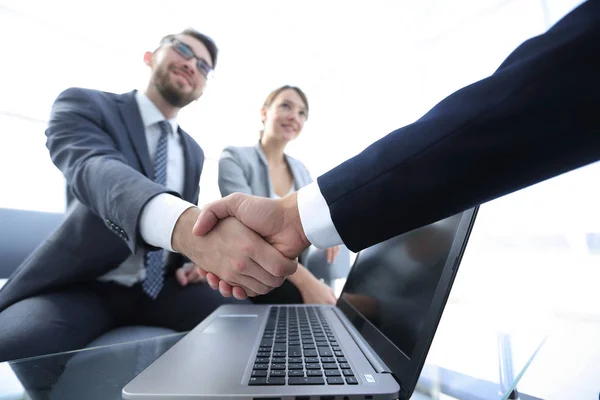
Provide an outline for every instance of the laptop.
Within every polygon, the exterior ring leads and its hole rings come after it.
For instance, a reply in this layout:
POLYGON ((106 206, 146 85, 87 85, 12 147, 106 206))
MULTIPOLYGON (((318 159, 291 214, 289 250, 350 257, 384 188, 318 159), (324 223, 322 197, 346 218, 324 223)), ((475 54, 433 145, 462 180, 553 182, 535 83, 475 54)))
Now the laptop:
POLYGON ((358 254, 336 305, 224 305, 219 308, 122 389, 124 399, 205 399, 209 398, 261 400, 266 399, 321 400, 409 399, 415 387, 437 328, 473 224, 477 209, 475 208, 398 236, 363 250, 358 254))

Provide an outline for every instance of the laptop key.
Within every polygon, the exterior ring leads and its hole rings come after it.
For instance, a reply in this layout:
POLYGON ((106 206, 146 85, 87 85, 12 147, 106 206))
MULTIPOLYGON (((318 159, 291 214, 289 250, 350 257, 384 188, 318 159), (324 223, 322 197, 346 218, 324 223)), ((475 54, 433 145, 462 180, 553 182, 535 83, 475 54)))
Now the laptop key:
MULTIPOLYGON (((288 361, 290 364, 295 363, 302 363, 303 361, 304 360, 300 357, 291 357, 293 358, 289 358, 288 361)), ((318 360, 317 361, 318 363, 318 360)))
POLYGON ((304 355, 306 357, 316 357, 318 354, 319 353, 315 350, 305 350, 304 355))
POLYGON ((347 363, 340 363, 340 368, 343 369, 350 369, 350 365, 347 363))
POLYGON ((338 358, 338 362, 341 363, 347 363, 347 359, 343 357, 339 357, 341 358, 338 358))
POLYGON ((337 366, 335 363, 331 364, 325 363, 327 364, 323 364, 323 369, 327 369, 329 370, 333 369, 337 370, 338 367, 337 366))
POLYGON ((270 362, 270 358, 257 358, 255 361, 256 364, 268 364, 270 362))
POLYGON ((346 380, 347 384, 354 385, 358 384, 358 382, 356 378, 352 376, 350 377, 346 377, 346 380))
POLYGON ((251 377, 249 381, 249 385, 266 385, 266 378, 262 377, 251 377))
POLYGON ((288 376, 291 377, 304 377, 304 371, 302 370, 291 370, 289 371, 288 372, 288 376))
POLYGON ((266 377, 267 375, 267 371, 265 370, 253 370, 251 376, 254 377, 266 377))
POLYGON ((286 378, 284 377, 270 377, 266 379, 266 384, 269 385, 285 385, 286 381, 286 378))
POLYGON ((306 363, 319 363, 319 358, 317 357, 306 357, 305 360, 306 363))
POLYGON ((327 379, 327 383, 331 385, 343 385, 344 383, 344 379, 340 377, 328 377, 327 379))
POLYGON ((284 351, 282 352, 275 352, 273 353, 273 357, 280 357, 285 358, 286 356, 286 352, 284 351))
POLYGON ((321 362, 326 363, 335 363, 335 358, 331 357, 322 357, 321 360, 321 362))
POLYGON ((284 357, 275 357, 271 359, 272 363, 277 363, 281 364, 281 363, 285 364, 286 362, 286 358, 284 357))
POLYGON ((324 385, 325 383, 323 378, 321 377, 289 377, 288 380, 288 384, 291 385, 324 385))
POLYGON ((270 350, 269 352, 260 352, 260 350, 257 354, 257 357, 262 357, 267 358, 271 356, 270 350))
POLYGON ((333 356, 333 354, 329 347, 318 347, 318 351, 320 356, 323 357, 329 357, 333 356))
POLYGON ((273 348, 273 351, 276 352, 285 352, 287 347, 285 344, 280 343, 276 343, 273 348))
POLYGON ((307 370, 306 373, 307 376, 322 376, 322 372, 319 368, 319 370, 307 370))
POLYGON ((303 364, 301 363, 297 364, 288 364, 288 370, 302 370, 303 368, 303 364))
POLYGON ((268 364, 255 364, 253 369, 256 370, 267 370, 268 368, 268 364))
POLYGON ((346 376, 354 376, 353 371, 349 369, 346 369, 342 371, 345 377, 346 376))
POLYGON ((272 377, 285 377, 286 375, 286 371, 284 370, 271 370, 269 375, 272 377))
POLYGON ((271 364, 271 370, 285 370, 286 368, 286 364, 271 364))
POLYGON ((343 353, 340 351, 334 351, 335 356, 338 357, 344 357, 343 353))
POLYGON ((341 348, 337 346, 332 346, 333 351, 341 351, 341 348))
POLYGON ((325 376, 329 377, 334 376, 341 376, 341 372, 340 374, 339 370, 326 370, 325 372, 325 376))
POLYGON ((308 370, 312 370, 316 369, 320 370, 321 368, 320 364, 316 363, 312 364, 312 363, 310 364, 306 364, 306 369, 308 370))

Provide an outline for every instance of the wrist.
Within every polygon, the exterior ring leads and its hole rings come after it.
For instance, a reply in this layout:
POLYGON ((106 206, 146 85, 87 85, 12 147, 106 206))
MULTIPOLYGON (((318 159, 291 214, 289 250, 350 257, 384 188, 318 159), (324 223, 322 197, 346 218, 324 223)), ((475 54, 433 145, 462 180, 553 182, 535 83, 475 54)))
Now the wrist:
POLYGON ((283 204, 284 222, 285 225, 292 226, 292 229, 296 232, 303 249, 305 249, 309 247, 311 243, 308 239, 304 231, 302 224, 298 207, 297 196, 297 192, 295 192, 287 196, 282 199, 283 204))
POLYGON ((173 230, 171 246, 177 253, 185 254, 185 250, 193 236, 192 231, 197 219, 201 212, 198 207, 190 207, 181 214, 178 219, 173 230))

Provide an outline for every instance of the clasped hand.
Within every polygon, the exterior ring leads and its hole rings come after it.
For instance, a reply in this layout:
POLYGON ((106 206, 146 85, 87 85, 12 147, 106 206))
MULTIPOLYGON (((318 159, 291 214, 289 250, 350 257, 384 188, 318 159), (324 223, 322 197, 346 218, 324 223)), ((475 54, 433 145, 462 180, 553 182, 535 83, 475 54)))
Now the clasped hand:
POLYGON ((243 268, 235 263, 231 264, 224 260, 211 265, 205 261, 201 263, 194 260, 209 284, 214 289, 219 289, 222 295, 228 297, 233 296, 239 300, 265 293, 282 284, 285 277, 295 273, 297 265, 296 257, 310 245, 303 230, 297 208, 296 193, 281 199, 271 199, 235 193, 222 199, 209 204, 203 208, 193 227, 193 237, 197 239, 208 238, 217 231, 225 232, 221 226, 228 221, 237 222, 235 236, 222 236, 225 241, 223 257, 231 257, 231 254, 248 254, 253 261, 243 268), (290 268, 291 262, 295 266, 290 268), (227 264, 235 268, 230 268, 227 264))

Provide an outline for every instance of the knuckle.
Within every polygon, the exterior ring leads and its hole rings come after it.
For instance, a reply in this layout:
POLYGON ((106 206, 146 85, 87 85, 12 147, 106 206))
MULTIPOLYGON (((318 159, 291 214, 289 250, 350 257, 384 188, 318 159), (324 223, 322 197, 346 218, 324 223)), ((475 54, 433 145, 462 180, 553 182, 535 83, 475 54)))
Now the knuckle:
POLYGON ((233 270, 236 272, 241 274, 242 273, 248 270, 248 265, 247 261, 239 259, 233 262, 233 270))

